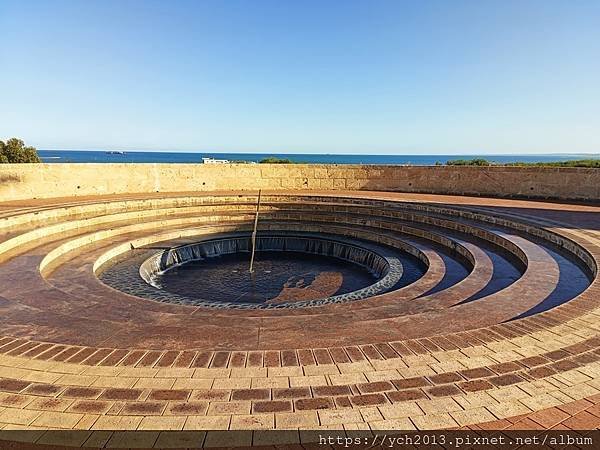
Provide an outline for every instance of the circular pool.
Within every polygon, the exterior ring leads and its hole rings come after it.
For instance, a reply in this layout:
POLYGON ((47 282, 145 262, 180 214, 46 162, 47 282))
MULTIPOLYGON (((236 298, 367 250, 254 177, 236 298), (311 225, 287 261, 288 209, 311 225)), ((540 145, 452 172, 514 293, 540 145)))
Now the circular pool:
POLYGON ((154 251, 148 256, 150 249, 138 256, 128 258, 103 272, 101 279, 111 286, 152 300, 195 306, 247 308, 298 308, 365 299, 398 287, 401 279, 410 282, 422 275, 424 267, 415 257, 385 246, 341 236, 327 236, 297 232, 261 234, 257 236, 255 257, 252 273, 250 267, 252 243, 249 233, 236 233, 207 237, 196 242, 175 246, 164 245, 160 251, 154 251), (403 279, 405 265, 409 271, 403 279), (137 266, 137 276, 133 273, 137 266))

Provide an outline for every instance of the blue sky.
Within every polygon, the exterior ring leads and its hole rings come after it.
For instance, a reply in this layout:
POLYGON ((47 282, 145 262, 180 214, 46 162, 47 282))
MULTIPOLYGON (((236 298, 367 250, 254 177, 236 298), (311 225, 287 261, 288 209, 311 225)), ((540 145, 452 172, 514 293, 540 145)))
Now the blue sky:
POLYGON ((52 1, 0 0, 0 104, 0 139, 17 135, 38 148, 264 152, 397 154, 600 152, 600 1, 536 1, 466 1, 260 1, 52 1))

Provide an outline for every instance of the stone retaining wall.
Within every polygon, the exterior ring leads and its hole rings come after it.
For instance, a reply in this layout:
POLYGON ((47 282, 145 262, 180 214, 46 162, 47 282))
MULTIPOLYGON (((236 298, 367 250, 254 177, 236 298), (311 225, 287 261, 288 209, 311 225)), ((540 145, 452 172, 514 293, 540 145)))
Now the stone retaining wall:
POLYGON ((0 201, 58 197, 130 193, 220 190, 292 189, 301 190, 369 190, 423 193, 475 195, 499 197, 518 197, 596 201, 600 200, 600 170, 579 168, 497 167, 405 166, 333 165, 302 164, 282 165, 254 164, 206 165, 200 164, 2 164, 0 168, 0 201))

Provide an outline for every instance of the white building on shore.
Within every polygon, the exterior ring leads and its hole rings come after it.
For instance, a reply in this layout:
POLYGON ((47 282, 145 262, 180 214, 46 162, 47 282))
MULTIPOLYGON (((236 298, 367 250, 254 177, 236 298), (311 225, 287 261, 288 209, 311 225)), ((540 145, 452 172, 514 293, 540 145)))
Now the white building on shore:
POLYGON ((216 159, 208 157, 203 157, 202 160, 203 164, 229 164, 230 162, 229 160, 225 159, 216 159))

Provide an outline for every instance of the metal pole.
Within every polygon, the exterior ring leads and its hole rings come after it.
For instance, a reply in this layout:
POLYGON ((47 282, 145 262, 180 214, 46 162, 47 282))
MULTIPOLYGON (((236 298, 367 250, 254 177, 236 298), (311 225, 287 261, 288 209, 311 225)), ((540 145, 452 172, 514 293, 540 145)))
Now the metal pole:
POLYGON ((252 248, 252 249, 249 272, 253 274, 253 265, 255 254, 256 235, 257 231, 258 218, 261 198, 261 191, 259 188, 258 197, 255 218, 254 222, 254 226, 251 238, 252 248))

